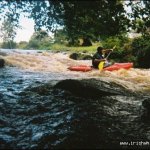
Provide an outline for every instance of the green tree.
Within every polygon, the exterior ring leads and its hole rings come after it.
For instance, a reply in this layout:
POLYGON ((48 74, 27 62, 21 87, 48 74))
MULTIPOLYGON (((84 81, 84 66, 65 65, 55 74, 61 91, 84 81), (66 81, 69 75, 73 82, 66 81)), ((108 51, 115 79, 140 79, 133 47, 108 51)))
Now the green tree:
POLYGON ((31 35, 31 41, 33 39, 41 41, 42 40, 45 38, 48 38, 49 36, 47 32, 43 30, 39 30, 39 31, 33 33, 32 37, 31 35))
POLYGON ((17 48, 20 49, 26 49, 28 44, 29 43, 25 41, 21 41, 17 44, 17 48))
POLYGON ((66 29, 59 29, 55 31, 54 35, 54 39, 55 43, 66 44, 67 44, 67 34, 65 30, 66 29))
POLYGON ((133 53, 134 57, 135 55, 137 59, 137 66, 143 68, 150 68, 150 60, 149 62, 150 58, 150 35, 144 35, 140 37, 134 39, 131 46, 132 46, 133 53))
POLYGON ((0 30, 0 34, 2 41, 3 39, 2 48, 7 48, 12 49, 10 48, 15 48, 16 46, 15 42, 13 42, 16 34, 16 27, 12 22, 11 17, 7 16, 8 17, 5 17, 2 23, 0 30))
POLYGON ((58 28, 58 27, 63 25, 67 33, 68 40, 69 40, 71 44, 74 44, 77 39, 80 38, 86 39, 91 39, 95 40, 96 39, 101 35, 101 36, 106 35, 114 35, 126 31, 127 27, 127 25, 129 21, 126 16, 122 1, 120 0, 115 0, 111 1, 107 0, 95 1, 60 1, 56 0, 40 1, 29 1, 14 0, 13 2, 9 1, 4 1, 2 6, 2 8, 6 8, 10 9, 12 14, 17 14, 12 16, 14 20, 18 17, 20 12, 29 12, 31 17, 35 20, 35 29, 38 29, 44 26, 49 30, 54 31, 58 28), (17 11, 18 8, 21 11, 17 11), (11 9, 14 8, 16 9, 11 9))
POLYGON ((129 15, 131 19, 131 23, 132 29, 133 29, 139 33, 145 34, 146 33, 147 35, 147 32, 150 27, 150 1, 134 1, 134 2, 130 0, 131 1, 127 4, 131 9, 132 10, 129 14, 129 15))
POLYGON ((53 40, 52 37, 49 36, 47 32, 43 30, 39 30, 39 31, 34 32, 30 39, 28 44, 27 47, 33 49, 44 49, 46 47, 50 46, 52 42, 51 41, 53 40))
MULTIPOLYGON (((73 1, 69 2, 63 1, 57 1, 53 3, 55 13, 59 14, 58 16, 62 21, 63 19, 63 24, 68 35, 68 39, 72 45, 78 38, 83 38, 84 40, 88 42, 88 38, 89 39, 97 40, 100 34, 102 36, 115 35, 120 33, 126 31, 129 21, 125 15, 125 11, 122 2, 117 0, 112 1, 102 0, 100 1, 73 1)), ((53 14, 55 18, 56 16, 52 11, 51 15, 53 14)))
MULTIPOLYGON (((130 0, 128 4, 126 4, 132 8, 132 13, 127 13, 124 8, 125 2, 121 0, 113 0, 79 1, 76 0, 72 1, 67 1, 51 0, 35 1, 25 0, 27 1, 19 0, 15 0, 13 1, 7 0, 1 2, 1 8, 0 13, 4 13, 6 9, 10 12, 13 22, 17 22, 19 17, 20 13, 28 12, 30 17, 35 20, 35 30, 39 30, 41 27, 45 27, 49 30, 54 31, 58 29, 62 25, 67 33, 68 41, 72 44, 74 44, 78 38, 97 40, 100 36, 101 38, 111 36, 117 35, 124 32, 128 31, 131 27, 139 32, 145 32, 150 25, 150 1, 134 1, 130 0), (141 22, 137 21, 137 19, 141 19, 141 22)), ((17 25, 17 23, 14 24, 17 25)))

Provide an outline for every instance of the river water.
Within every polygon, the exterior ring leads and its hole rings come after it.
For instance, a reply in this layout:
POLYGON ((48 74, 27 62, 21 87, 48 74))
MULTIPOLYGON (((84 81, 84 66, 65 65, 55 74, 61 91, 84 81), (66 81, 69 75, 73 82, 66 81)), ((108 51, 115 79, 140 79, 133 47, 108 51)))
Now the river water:
MULTIPOLYGON (((150 98, 150 70, 132 68, 129 70, 123 70, 108 72, 100 72, 97 70, 93 70, 89 72, 80 72, 68 71, 68 67, 80 64, 91 65, 91 61, 87 60, 79 61, 73 60, 68 57, 68 53, 58 53, 32 50, 32 51, 27 50, 23 51, 19 50, 0 50, 8 55, 4 56, 0 56, 6 61, 6 66, 0 70, 0 108, 1 112, 0 121, 0 149, 26 149, 39 148, 43 149, 50 148, 97 148, 101 149, 106 148, 149 148, 150 136, 150 123, 148 118, 142 118, 144 110, 142 106, 143 100, 150 98), (98 96, 92 97, 83 97, 78 95, 74 95, 66 90, 55 88, 61 81, 71 81, 69 80, 77 81, 82 79, 95 82, 95 79, 105 83, 105 87, 115 84, 117 86, 121 89, 124 89, 124 94, 98 96), (129 142, 130 145, 122 146, 119 142, 129 142), (141 141, 146 143, 140 145, 141 141)), ((81 94, 84 90, 81 87, 81 94)), ((88 93, 90 91, 84 91, 88 93)))

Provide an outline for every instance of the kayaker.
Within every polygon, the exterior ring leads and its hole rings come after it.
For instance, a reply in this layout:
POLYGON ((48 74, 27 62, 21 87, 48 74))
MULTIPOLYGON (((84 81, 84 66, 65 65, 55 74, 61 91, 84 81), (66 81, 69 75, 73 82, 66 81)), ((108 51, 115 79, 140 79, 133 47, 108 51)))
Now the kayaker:
POLYGON ((93 56, 92 60, 92 64, 94 68, 98 68, 99 63, 103 61, 106 62, 104 64, 104 68, 109 66, 113 64, 111 62, 107 62, 109 61, 103 56, 110 54, 108 53, 114 50, 108 49, 103 49, 103 47, 99 47, 98 46, 97 51, 93 56))

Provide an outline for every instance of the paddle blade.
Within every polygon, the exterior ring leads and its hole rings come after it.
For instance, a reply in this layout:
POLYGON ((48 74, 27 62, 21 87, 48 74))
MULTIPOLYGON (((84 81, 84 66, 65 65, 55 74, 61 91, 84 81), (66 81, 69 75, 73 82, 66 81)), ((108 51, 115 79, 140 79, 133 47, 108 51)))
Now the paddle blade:
POLYGON ((113 50, 116 48, 116 44, 112 49, 113 50))
POLYGON ((98 67, 100 71, 103 70, 104 65, 104 61, 103 61, 99 63, 98 67))

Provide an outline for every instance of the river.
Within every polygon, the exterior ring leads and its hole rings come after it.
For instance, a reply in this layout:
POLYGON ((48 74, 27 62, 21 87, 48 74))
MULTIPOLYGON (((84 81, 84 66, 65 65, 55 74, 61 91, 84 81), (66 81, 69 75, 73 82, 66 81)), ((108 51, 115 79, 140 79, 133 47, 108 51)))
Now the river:
POLYGON ((0 56, 6 61, 6 66, 0 69, 0 108, 1 112, 0 121, 1 126, 0 133, 1 149, 30 149, 37 148, 41 149, 54 148, 90 148, 94 149, 115 148, 149 148, 150 136, 150 123, 146 117, 143 121, 142 115, 144 111, 142 104, 143 100, 150 98, 150 69, 144 69, 132 68, 129 70, 122 69, 117 71, 109 72, 99 72, 99 70, 93 70, 89 72, 78 72, 67 70, 68 67, 80 64, 91 65, 91 60, 73 60, 69 58, 68 53, 65 52, 61 53, 32 50, 18 50, 0 50, 8 55, 4 56, 0 56), (95 83, 95 90, 107 89, 109 93, 109 89, 113 91, 109 95, 99 95, 97 96, 89 94, 92 88, 88 89, 85 85, 89 86, 91 83, 95 83), (61 82, 61 81, 69 85, 68 90, 57 88, 61 82), (72 90, 75 85, 79 86, 80 95, 72 90), (128 145, 121 145, 120 142, 129 142, 128 145), (141 140, 144 144, 140 145, 141 140), (112 94, 116 92, 117 90, 118 94, 112 94), (87 97, 82 95, 86 93, 87 97))

